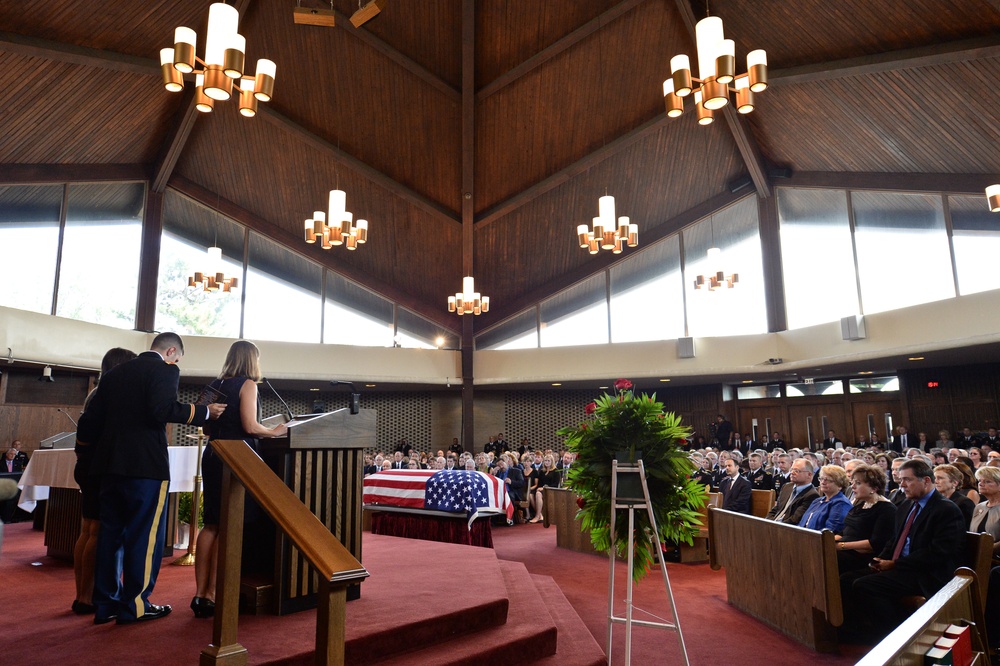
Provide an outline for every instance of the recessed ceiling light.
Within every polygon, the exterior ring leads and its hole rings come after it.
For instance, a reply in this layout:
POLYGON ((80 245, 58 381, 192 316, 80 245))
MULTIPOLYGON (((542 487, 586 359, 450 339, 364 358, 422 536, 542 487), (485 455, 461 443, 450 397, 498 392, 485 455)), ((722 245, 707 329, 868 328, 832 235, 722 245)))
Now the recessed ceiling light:
POLYGON ((858 374, 861 375, 869 375, 873 374, 873 371, 859 371, 858 374))
POLYGON ((663 378, 658 381, 662 382, 668 382, 672 381, 668 378, 663 378))
POLYGON ((317 392, 321 390, 318 388, 310 388, 309 390, 313 392, 317 392))
POLYGON ((563 384, 559 383, 552 383, 551 385, 555 387, 561 386, 563 384))
POLYGON ((753 383, 753 380, 749 379, 745 379, 747 380, 743 380, 742 383, 747 384, 753 383))
POLYGON ((606 390, 610 388, 607 386, 599 386, 598 389, 601 390, 606 390))
POLYGON ((365 387, 368 388, 372 388, 376 386, 376 384, 365 384, 365 387))
POLYGON ((911 361, 920 361, 924 360, 924 356, 915 356, 913 357, 909 357, 908 360, 911 361))

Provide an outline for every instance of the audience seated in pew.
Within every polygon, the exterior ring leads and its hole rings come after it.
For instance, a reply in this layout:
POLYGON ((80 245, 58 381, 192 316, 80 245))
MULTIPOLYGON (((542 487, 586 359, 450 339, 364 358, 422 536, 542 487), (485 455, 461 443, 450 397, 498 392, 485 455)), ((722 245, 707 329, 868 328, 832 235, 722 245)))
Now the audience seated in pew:
POLYGON ((825 529, 838 533, 842 531, 845 517, 852 507, 844 492, 849 486, 847 473, 844 469, 835 465, 828 465, 820 468, 819 479, 819 489, 822 495, 813 500, 809 505, 799 521, 798 526, 821 531, 825 529))
POLYGON ((798 459, 792 463, 789 475, 789 480, 781 490, 775 505, 767 515, 767 519, 794 525, 799 524, 808 507, 819 495, 812 483, 814 472, 811 462, 805 459, 798 459))

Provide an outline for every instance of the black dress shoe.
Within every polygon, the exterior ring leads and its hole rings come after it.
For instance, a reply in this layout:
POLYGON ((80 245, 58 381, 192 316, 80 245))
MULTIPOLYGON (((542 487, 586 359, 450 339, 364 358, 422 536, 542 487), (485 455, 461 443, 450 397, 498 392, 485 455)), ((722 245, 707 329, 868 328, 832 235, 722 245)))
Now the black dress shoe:
POLYGON ((95 614, 96 610, 95 606, 91 604, 87 604, 76 600, 74 600, 72 604, 72 612, 78 615, 90 615, 95 614))
POLYGON ((215 602, 205 597, 197 597, 197 596, 192 599, 190 606, 196 618, 209 618, 214 616, 215 602))
POLYGON ((106 616, 95 615, 93 622, 96 625, 100 625, 108 623, 117 620, 117 614, 114 614, 106 616))
POLYGON ((132 624, 138 622, 152 621, 164 617, 170 613, 172 609, 170 605, 158 605, 152 604, 146 608, 143 615, 136 618, 128 618, 120 617, 116 619, 116 624, 121 625, 132 624))

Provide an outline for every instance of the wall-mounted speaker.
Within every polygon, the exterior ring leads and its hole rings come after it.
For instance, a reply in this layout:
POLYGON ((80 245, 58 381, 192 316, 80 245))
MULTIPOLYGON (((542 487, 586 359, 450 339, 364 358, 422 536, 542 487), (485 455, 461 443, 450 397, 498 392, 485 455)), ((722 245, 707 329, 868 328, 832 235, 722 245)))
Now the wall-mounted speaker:
POLYGON ((864 316, 862 315, 846 316, 841 319, 842 339, 850 341, 865 339, 867 338, 864 316))
POLYGON ((678 358, 684 359, 685 358, 695 358, 695 350, 694 339, 691 337, 682 337, 677 340, 677 348, 678 358))

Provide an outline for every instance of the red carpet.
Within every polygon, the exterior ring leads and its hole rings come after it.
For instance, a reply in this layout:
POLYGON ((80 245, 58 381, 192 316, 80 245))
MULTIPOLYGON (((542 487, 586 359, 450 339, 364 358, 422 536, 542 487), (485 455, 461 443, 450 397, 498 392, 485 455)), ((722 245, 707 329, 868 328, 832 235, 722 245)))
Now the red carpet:
MULTIPOLYGON (((607 559, 556 548, 555 531, 536 524, 494 530, 495 552, 487 549, 365 535, 365 564, 374 575, 364 584, 362 599, 348 603, 348 663, 427 664, 599 664, 606 639, 607 559)), ((0 659, 4 665, 126 663, 159 664, 193 664, 211 636, 211 622, 194 619, 187 607, 193 588, 193 568, 163 565, 153 601, 173 604, 175 613, 160 621, 127 627, 93 626, 89 617, 75 617, 69 610, 73 587, 71 566, 44 556, 43 536, 22 523, 6 526, 0 562, 0 602, 17 638, 4 644, 0 659)), ((707 565, 668 565, 691 663, 845 664, 854 663, 861 653, 838 656, 816 654, 726 604, 724 573, 711 571, 707 565)), ((305 612, 287 616, 240 616, 240 642, 249 649, 251 663, 310 664, 315 633, 315 613, 305 612)), ((680 664, 677 638, 673 632, 637 627, 633 633, 633 664, 680 664)), ((651 576, 635 588, 635 605, 665 618, 670 608, 659 578, 651 576)), ((614 663, 624 663, 624 634, 621 626, 615 628, 614 663)), ((624 565, 619 564, 617 596, 624 599, 624 565)))

